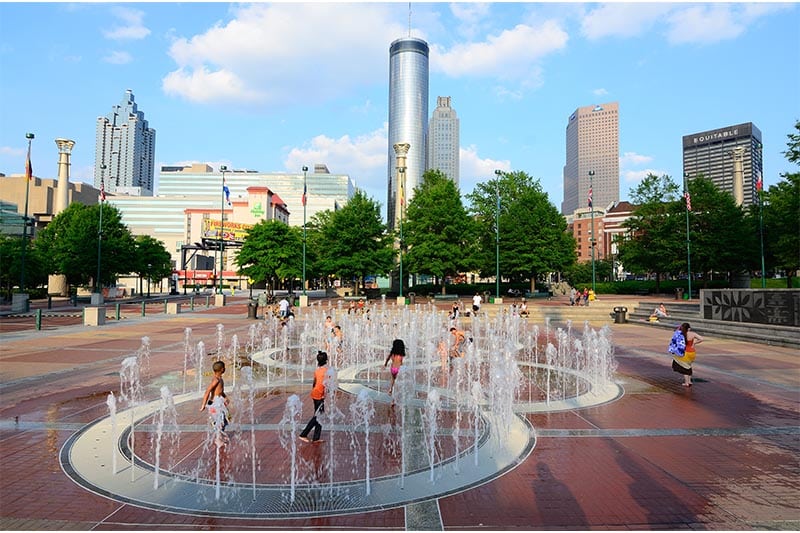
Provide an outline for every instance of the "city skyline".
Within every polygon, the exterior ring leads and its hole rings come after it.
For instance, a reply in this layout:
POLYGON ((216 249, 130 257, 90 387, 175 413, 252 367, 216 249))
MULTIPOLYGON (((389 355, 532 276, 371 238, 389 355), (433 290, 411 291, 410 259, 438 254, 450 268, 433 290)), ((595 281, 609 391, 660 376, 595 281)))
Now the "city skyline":
POLYGON ((779 173, 794 170, 781 153, 800 113, 797 33, 800 17, 796 4, 411 4, 410 26, 408 4, 48 4, 0 4, 5 29, 0 39, 0 68, 5 74, 0 101, 0 173, 23 174, 27 131, 37 134, 31 151, 35 175, 50 178, 57 176, 57 137, 73 138, 71 180, 94 183, 94 123, 127 88, 133 91, 149 122, 157 129, 156 167, 197 162, 269 172, 298 172, 303 165, 326 164, 333 173, 347 174, 386 210, 386 193, 389 44, 408 35, 424 39, 431 47, 428 107, 433 110, 436 96, 452 96, 461 122, 461 191, 466 195, 476 183, 493 179, 495 169, 524 171, 538 179, 556 207, 563 201, 562 173, 565 157, 565 118, 578 107, 612 101, 620 104, 620 200, 629 199, 629 192, 647 173, 668 174, 680 182, 682 171, 682 136, 752 121, 762 131, 765 188, 779 181, 779 173), (56 107, 44 104, 58 98, 56 107))

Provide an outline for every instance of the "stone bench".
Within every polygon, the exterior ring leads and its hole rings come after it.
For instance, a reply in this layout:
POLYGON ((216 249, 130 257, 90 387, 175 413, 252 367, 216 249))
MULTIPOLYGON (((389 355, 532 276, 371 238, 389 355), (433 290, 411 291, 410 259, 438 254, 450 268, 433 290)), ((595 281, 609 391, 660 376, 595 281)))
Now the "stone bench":
POLYGON ((436 294, 432 296, 434 300, 439 301, 454 301, 459 299, 458 295, 454 294, 436 294))

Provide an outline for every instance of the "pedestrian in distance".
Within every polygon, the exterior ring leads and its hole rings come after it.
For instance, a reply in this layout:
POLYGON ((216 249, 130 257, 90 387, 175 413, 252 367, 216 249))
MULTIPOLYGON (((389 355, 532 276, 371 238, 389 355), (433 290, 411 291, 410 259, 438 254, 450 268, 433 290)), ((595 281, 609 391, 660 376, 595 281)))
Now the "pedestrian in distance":
POLYGON ((318 351, 317 358, 318 367, 315 371, 310 395, 312 400, 314 409, 313 414, 306 426, 300 434, 299 439, 304 442, 322 442, 320 439, 322 427, 317 418, 318 413, 324 412, 324 401, 326 392, 325 379, 327 368, 328 357, 326 352, 318 351), (312 430, 314 432, 311 439, 307 437, 312 430))
POLYGON ((685 387, 692 387, 693 366, 696 356, 695 346, 704 341, 703 337, 691 330, 690 324, 685 322, 680 325, 674 332, 668 347, 668 352, 673 355, 672 370, 684 376, 684 380, 682 385, 685 387))
POLYGON ((473 298, 472 308, 474 316, 475 314, 476 316, 480 309, 482 301, 482 299, 479 293, 476 293, 473 297, 473 298))

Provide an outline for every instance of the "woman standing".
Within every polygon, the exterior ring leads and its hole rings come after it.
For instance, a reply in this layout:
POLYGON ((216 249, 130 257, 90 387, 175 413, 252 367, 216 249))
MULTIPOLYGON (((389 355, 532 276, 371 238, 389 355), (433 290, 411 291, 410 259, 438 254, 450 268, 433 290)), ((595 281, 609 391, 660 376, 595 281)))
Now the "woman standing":
POLYGON ((695 345, 703 342, 704 338, 691 330, 689 323, 683 323, 674 333, 667 351, 673 355, 672 369, 684 377, 683 387, 692 387, 692 365, 696 357, 695 345))

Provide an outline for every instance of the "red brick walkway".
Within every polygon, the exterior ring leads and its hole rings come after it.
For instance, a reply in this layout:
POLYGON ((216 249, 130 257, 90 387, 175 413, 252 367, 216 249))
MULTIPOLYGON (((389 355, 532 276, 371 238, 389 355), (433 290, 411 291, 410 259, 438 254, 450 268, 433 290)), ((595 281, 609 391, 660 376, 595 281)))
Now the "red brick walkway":
MULTIPOLYGON (((613 403, 581 410, 528 416, 537 431, 537 445, 527 460, 495 481, 437 500, 444 529, 470 530, 599 529, 800 529, 800 357, 788 349, 708 337, 699 347, 693 388, 685 389, 664 352, 668 339, 663 329, 629 324, 612 326, 618 363, 617 377, 626 394, 613 403)), ((244 337, 250 324, 242 301, 229 306, 168 317, 162 314, 95 328, 73 326, 15 334, 5 332, 0 349, 0 441, 2 485, 0 489, 0 527, 7 530, 100 529, 402 529, 414 527, 403 508, 334 517, 287 520, 246 520, 200 517, 149 510, 107 499, 80 488, 61 470, 58 454, 64 442, 82 426, 103 415, 108 391, 119 391, 119 361, 137 351, 145 334, 152 344, 151 374, 173 372, 181 355, 185 327, 210 333, 206 345, 215 343, 212 333, 217 323, 225 322, 227 332, 244 337)))

